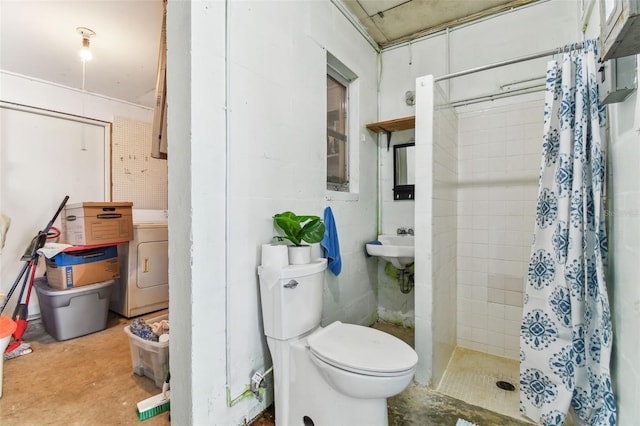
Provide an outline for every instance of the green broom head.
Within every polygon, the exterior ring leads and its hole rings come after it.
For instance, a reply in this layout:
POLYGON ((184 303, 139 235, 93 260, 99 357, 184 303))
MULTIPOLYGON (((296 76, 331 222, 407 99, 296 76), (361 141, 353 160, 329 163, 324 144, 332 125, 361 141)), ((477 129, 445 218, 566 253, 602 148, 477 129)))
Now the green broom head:
POLYGON ((169 388, 170 376, 170 372, 166 372, 165 380, 162 387, 162 392, 159 394, 146 399, 137 404, 137 412, 139 420, 145 420, 170 410, 170 393, 169 388))
POLYGON ((170 401, 168 400, 165 402, 150 408, 142 411, 138 407, 137 412, 139 420, 142 421, 158 415, 162 413, 170 411, 170 401))

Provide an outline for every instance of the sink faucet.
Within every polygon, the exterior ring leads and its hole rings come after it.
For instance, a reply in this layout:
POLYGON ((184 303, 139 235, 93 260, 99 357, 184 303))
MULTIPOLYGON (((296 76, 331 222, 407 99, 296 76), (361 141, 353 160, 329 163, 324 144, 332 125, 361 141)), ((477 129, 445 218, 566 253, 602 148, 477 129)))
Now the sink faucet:
POLYGON ((409 235, 413 236, 414 234, 414 230, 411 228, 397 228, 397 235, 409 235))

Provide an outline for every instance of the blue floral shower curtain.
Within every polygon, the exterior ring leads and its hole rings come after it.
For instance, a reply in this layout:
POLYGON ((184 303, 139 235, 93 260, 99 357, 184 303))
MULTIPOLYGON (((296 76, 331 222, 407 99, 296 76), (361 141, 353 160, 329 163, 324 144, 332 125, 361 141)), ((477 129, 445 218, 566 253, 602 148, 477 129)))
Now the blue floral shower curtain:
POLYGON ((571 408, 587 425, 616 425, 616 410, 609 369, 612 341, 612 326, 604 272, 606 262, 607 244, 603 198, 605 171, 605 108, 599 104, 597 78, 599 65, 596 40, 591 40, 563 55, 562 61, 553 60, 548 63, 545 100, 543 150, 535 229, 524 300, 520 340, 520 412, 542 425, 563 425, 571 408))

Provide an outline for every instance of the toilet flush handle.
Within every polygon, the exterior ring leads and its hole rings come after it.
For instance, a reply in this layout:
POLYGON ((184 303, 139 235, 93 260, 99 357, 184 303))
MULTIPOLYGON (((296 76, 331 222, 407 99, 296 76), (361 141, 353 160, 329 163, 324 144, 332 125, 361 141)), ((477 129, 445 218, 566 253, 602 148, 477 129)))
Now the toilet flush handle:
POLYGON ((299 284, 298 282, 294 280, 290 280, 287 284, 284 285, 284 288, 293 289, 295 289, 298 285, 299 284))

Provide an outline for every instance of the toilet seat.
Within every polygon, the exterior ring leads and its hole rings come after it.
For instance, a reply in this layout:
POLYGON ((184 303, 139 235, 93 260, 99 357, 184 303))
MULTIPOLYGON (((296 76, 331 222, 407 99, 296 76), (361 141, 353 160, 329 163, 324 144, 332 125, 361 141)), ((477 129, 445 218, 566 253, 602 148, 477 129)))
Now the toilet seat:
POLYGON ((307 342, 309 349, 313 355, 328 364, 344 370, 359 374, 374 376, 396 376, 403 375, 415 368, 418 360, 416 352, 407 344, 401 340, 391 335, 375 329, 363 326, 344 323, 337 321, 307 337, 307 342))

